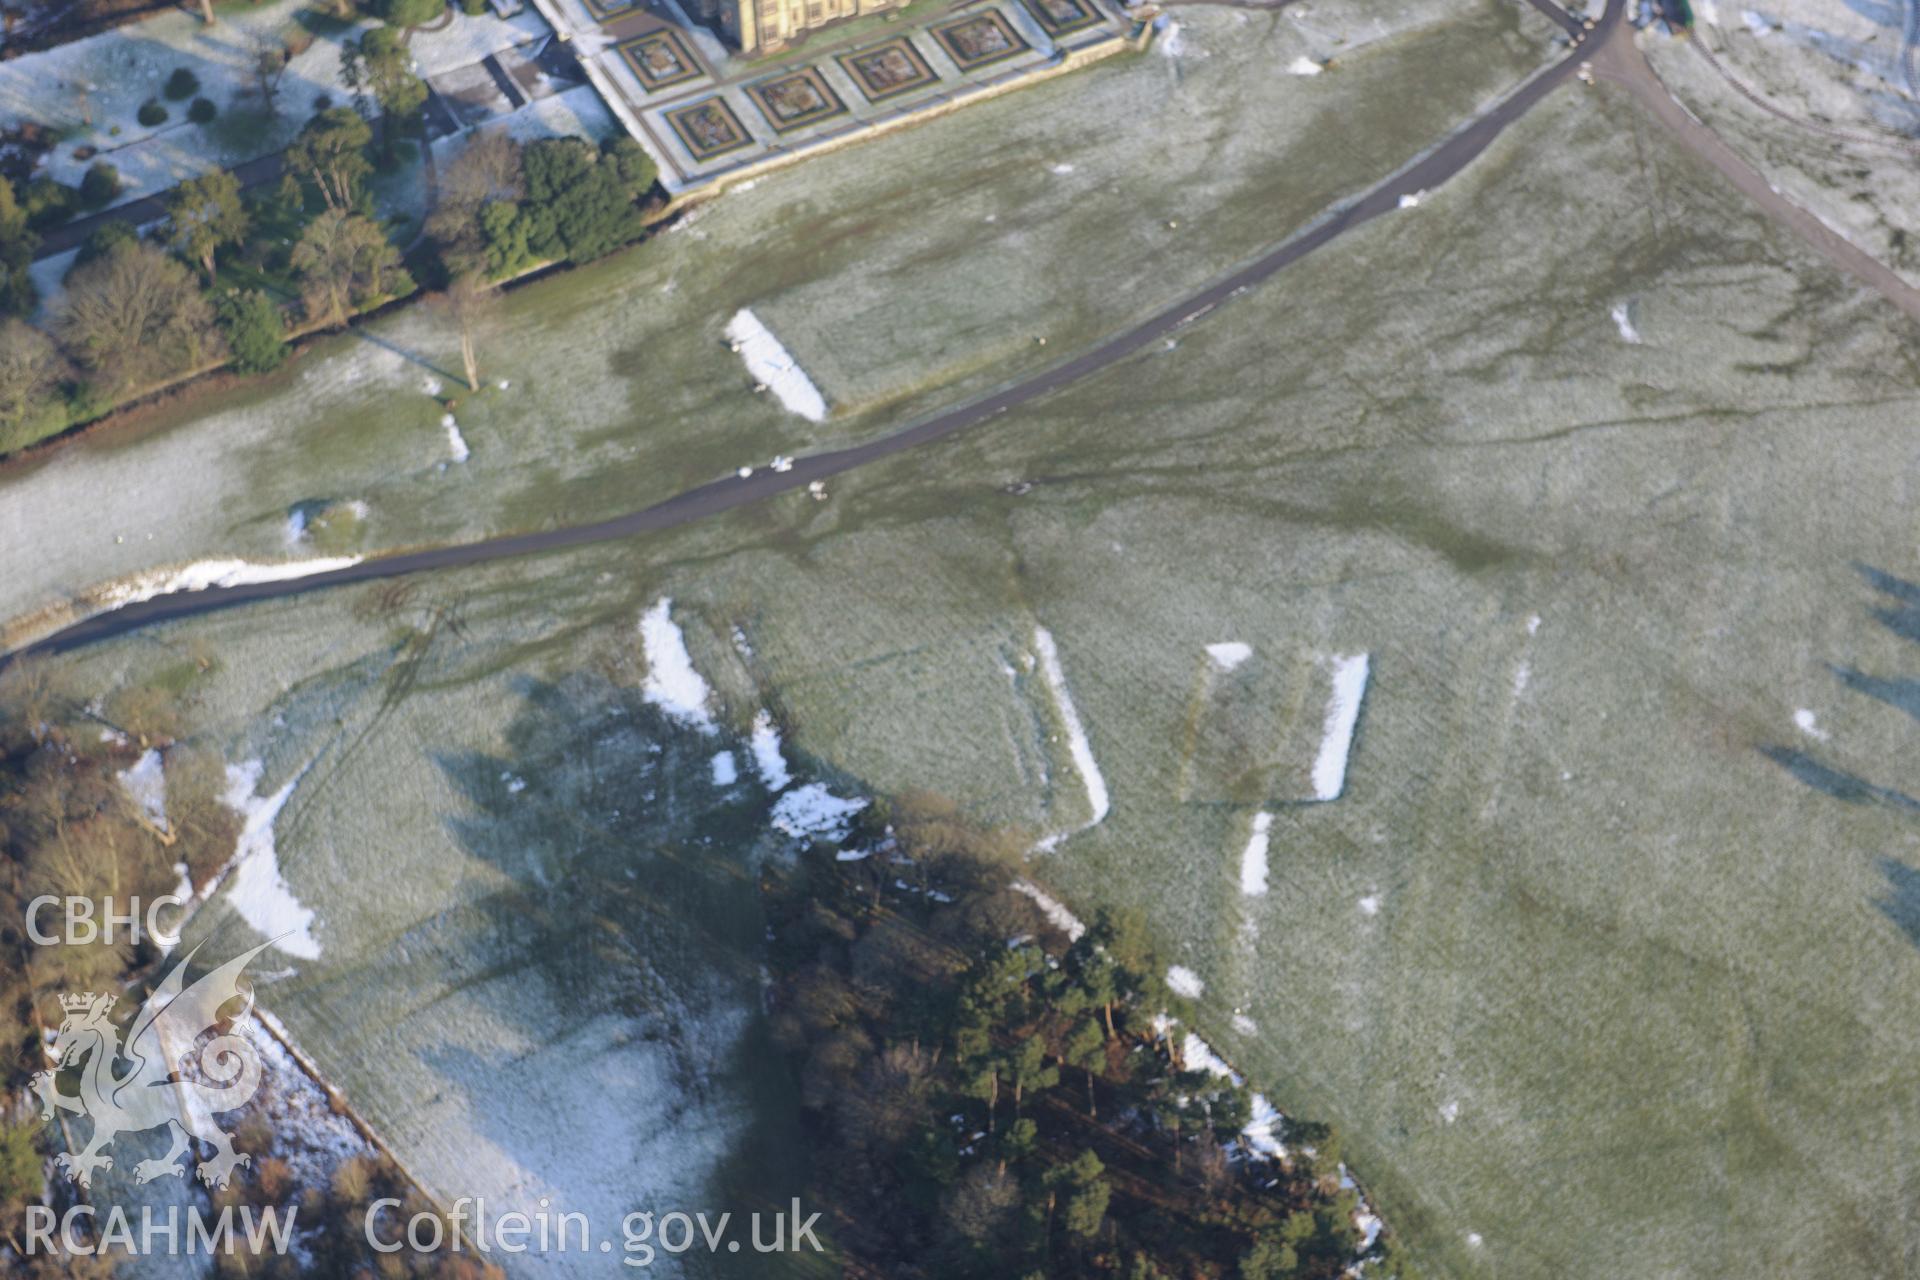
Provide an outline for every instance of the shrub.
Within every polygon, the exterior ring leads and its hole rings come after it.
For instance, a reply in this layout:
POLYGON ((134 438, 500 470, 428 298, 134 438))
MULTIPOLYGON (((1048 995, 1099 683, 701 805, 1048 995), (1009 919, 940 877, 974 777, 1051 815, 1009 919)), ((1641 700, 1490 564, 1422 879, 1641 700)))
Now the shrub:
POLYGON ((194 100, 188 110, 188 119, 194 123, 200 125, 208 124, 217 117, 217 108, 215 103, 206 97, 199 97, 194 100))
POLYGON ((149 99, 140 106, 137 112, 137 119, 140 124, 147 127, 156 127, 170 118, 167 109, 156 100, 149 99))
POLYGON ((374 0, 371 6, 375 15, 391 26, 401 28, 426 25, 439 18, 446 8, 447 0, 374 0))
POLYGON ((217 302, 217 315, 233 356, 233 368, 242 373, 261 373, 275 368, 284 360, 286 352, 283 317, 280 307, 264 292, 254 290, 225 296, 217 302))
POLYGON ((166 98, 173 101, 185 100, 196 92, 201 85, 194 72, 183 66, 173 71, 166 82, 163 91, 166 98))
POLYGON ((90 209, 97 209, 105 206, 121 193, 122 185, 118 172, 109 162, 100 161, 93 164, 84 175, 79 190, 81 204, 90 209))
POLYGON ((79 204, 81 194, 76 190, 47 177, 32 179, 26 186, 20 206, 25 215, 28 226, 37 231, 61 224, 71 216, 79 204))
POLYGON ((97 259, 106 257, 119 245, 132 243, 138 240, 138 233, 132 225, 122 220, 115 219, 100 222, 82 243, 70 271, 97 259))

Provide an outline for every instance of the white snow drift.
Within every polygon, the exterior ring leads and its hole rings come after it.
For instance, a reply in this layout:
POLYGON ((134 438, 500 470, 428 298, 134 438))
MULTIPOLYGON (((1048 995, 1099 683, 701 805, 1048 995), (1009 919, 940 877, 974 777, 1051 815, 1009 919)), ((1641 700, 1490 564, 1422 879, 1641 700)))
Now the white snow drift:
POLYGON ((1206 651, 1216 667, 1222 671, 1232 671, 1251 657, 1252 647, 1244 642, 1223 642, 1206 646, 1206 651))
POLYGON ((1243 894, 1249 896, 1263 895, 1267 892, 1269 875, 1268 852, 1272 814, 1263 810, 1255 815, 1249 840, 1243 851, 1240 872, 1240 886, 1243 894))
POLYGON ((113 609, 168 594, 292 579, 343 569, 361 562, 360 556, 341 556, 278 562, 256 562, 233 558, 207 559, 168 569, 152 570, 100 589, 94 596, 103 607, 113 609))
POLYGON ((322 950, 310 931, 316 914, 297 900, 278 868, 273 826, 300 779, 297 774, 269 797, 255 794, 264 769, 261 760, 226 767, 228 787, 221 802, 242 817, 242 827, 225 887, 225 898, 249 924, 286 954, 306 959, 318 959, 322 950))
POLYGON ((1336 656, 1332 659, 1332 690, 1325 718, 1322 741, 1312 770, 1312 783, 1317 800, 1328 801, 1338 798, 1343 792, 1353 737, 1369 676, 1369 655, 1364 654, 1336 656))
POLYGON ((772 813, 772 826, 795 838, 808 839, 817 837, 832 840, 844 840, 849 833, 853 816, 867 807, 869 801, 863 798, 847 799, 833 795, 824 784, 811 783, 786 792, 776 801, 772 813))
POLYGON ((742 308, 728 323, 725 332, 728 341, 741 356, 754 380, 771 390, 788 410, 816 423, 823 421, 828 410, 820 391, 784 346, 750 309, 742 308))
POLYGON ((1044 852, 1052 850, 1069 835, 1089 829, 1103 821, 1110 810, 1110 795, 1065 680, 1054 639, 1045 627, 1036 627, 1034 643, 1043 675, 1055 699, 1062 722, 1068 734, 1070 755, 1083 781, 1090 809, 1090 819, 1074 832, 1056 834, 1041 841, 1037 849, 1044 852))
POLYGON ((643 698, 662 709, 669 717, 710 735, 718 732, 708 708, 711 689, 694 667, 680 627, 671 619, 671 597, 663 597, 641 617, 640 627, 647 670, 642 689, 643 698))

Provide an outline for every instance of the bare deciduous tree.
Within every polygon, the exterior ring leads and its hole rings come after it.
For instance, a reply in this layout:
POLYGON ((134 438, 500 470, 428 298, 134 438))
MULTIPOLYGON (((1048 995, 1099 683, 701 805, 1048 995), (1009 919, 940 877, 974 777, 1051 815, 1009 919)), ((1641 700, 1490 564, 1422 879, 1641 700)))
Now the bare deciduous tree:
POLYGON ((317 216, 294 249, 291 263, 302 279, 303 303, 311 320, 338 325, 360 306, 409 286, 398 253, 378 224, 367 218, 334 209, 317 216))
POLYGON ((38 329, 17 319, 7 318, 0 326, 0 424, 18 422, 33 413, 53 391, 67 371, 66 363, 51 340, 38 329))
POLYGON ((476 345, 478 336, 495 311, 498 296, 496 288, 488 283, 478 272, 469 271, 456 276, 449 284, 446 290, 435 298, 435 305, 448 317, 458 332, 465 379, 469 390, 478 390, 480 378, 476 345))
POLYGON ((290 64, 290 52, 284 40, 269 32, 256 32, 252 38, 254 84, 266 111, 271 115, 277 111, 277 94, 280 82, 290 64))
POLYGON ((184 265, 154 245, 135 241, 118 245, 106 255, 76 269, 67 279, 67 290, 55 318, 56 333, 82 364, 116 391, 195 366, 211 354, 219 342, 211 306, 184 265))

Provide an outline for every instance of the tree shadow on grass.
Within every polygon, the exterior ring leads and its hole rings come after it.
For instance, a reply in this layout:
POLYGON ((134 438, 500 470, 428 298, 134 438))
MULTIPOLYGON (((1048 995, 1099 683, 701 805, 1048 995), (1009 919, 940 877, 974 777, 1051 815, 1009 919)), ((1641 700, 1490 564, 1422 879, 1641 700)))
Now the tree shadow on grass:
MULTIPOLYGON (((505 730, 503 752, 445 755, 439 766, 467 803, 445 822, 462 847, 501 872, 500 886, 447 925, 488 950, 459 983, 495 1016, 517 1022, 535 1057, 450 1044, 430 1058, 437 1075, 474 1095, 466 1113, 505 1151, 549 1150, 544 1132, 557 1129, 563 1148, 580 1153, 574 1167, 532 1170, 560 1187, 648 1169, 674 1133, 710 1143, 715 1127, 737 1131, 719 1168, 703 1170, 700 1186, 619 1186, 637 1199, 629 1209, 734 1211, 737 1220, 785 1207, 805 1183, 797 1098, 784 1059, 769 1043, 759 993, 766 926, 758 882, 759 865, 783 847, 766 822, 772 798, 747 768, 723 784, 712 762, 719 750, 748 761, 748 748, 723 730, 710 733, 675 722, 632 689, 577 672, 551 681, 520 679, 521 709, 505 730), (543 1136, 529 1140, 526 1113, 508 1114, 488 1102, 506 1075, 531 1080, 543 1136), (627 1152, 607 1147, 654 1124, 627 1152), (598 1094, 583 1079, 606 1082, 598 1094)), ((747 1274, 752 1264, 724 1256, 700 1261, 688 1274, 747 1274)))
MULTIPOLYGON (((1883 805, 1905 813, 1920 813, 1920 801, 1900 790, 1874 783, 1858 775, 1823 762, 1801 749, 1780 744, 1763 744, 1758 750, 1804 785, 1846 803, 1883 805)), ((1920 586, 1874 567, 1856 563, 1853 567, 1867 584, 1892 600, 1869 610, 1876 621, 1900 638, 1920 644, 1920 586)), ((1920 946, 1920 871, 1894 859, 1882 857, 1876 865, 1889 884, 1887 894, 1873 903, 1877 909, 1899 928, 1915 946, 1920 946)), ((1829 671, 1845 686, 1920 721, 1920 679, 1869 674, 1852 667, 1829 664, 1829 671)))
POLYGON ((1887 894, 1875 902, 1876 908, 1901 930, 1915 946, 1920 947, 1920 871, 1891 858, 1881 858, 1876 865, 1889 884, 1887 894))

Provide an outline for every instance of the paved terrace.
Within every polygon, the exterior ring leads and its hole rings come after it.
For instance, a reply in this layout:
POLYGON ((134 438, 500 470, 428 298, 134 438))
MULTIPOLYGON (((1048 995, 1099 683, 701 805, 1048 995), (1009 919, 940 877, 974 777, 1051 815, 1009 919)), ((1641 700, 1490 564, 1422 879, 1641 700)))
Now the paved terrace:
POLYGON ((1112 8, 1113 0, 922 0, 890 21, 870 17, 823 29, 786 53, 748 60, 728 49, 708 28, 693 23, 675 0, 536 0, 550 22, 572 40, 582 64, 623 125, 657 159, 663 185, 673 195, 941 110, 1121 50, 1132 22, 1112 8))

